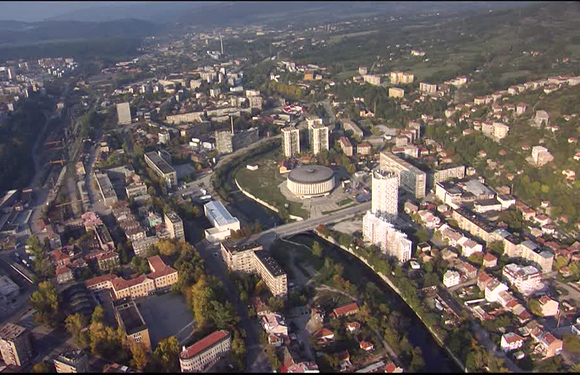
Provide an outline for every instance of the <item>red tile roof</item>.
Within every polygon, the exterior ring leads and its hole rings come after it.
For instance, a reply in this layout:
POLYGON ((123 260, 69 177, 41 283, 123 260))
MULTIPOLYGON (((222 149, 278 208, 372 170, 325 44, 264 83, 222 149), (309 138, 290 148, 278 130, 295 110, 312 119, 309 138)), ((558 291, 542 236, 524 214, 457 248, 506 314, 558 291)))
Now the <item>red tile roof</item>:
POLYGON ((332 312, 338 317, 358 312, 358 307, 357 303, 352 303, 347 305, 336 308, 332 312))
POLYGON ((190 358, 209 348, 220 341, 227 338, 229 336, 229 332, 224 330, 216 331, 193 344, 180 353, 180 358, 190 358))
POLYGON ((69 273, 72 271, 66 266, 60 266, 55 269, 55 274, 57 275, 66 274, 64 273, 69 273))
POLYGON ((85 285, 88 287, 99 284, 106 281, 111 281, 117 278, 117 276, 112 274, 106 274, 108 275, 99 276, 85 281, 85 285))

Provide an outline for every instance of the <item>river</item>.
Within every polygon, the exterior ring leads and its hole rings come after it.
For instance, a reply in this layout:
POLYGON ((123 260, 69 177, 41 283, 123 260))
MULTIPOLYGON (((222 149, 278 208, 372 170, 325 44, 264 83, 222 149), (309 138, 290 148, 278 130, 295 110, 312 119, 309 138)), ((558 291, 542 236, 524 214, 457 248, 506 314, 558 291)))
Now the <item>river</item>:
POLYGON ((347 253, 336 246, 313 234, 300 234, 292 237, 295 239, 316 240, 324 244, 326 251, 335 261, 345 265, 345 278, 358 281, 362 284, 369 282, 375 283, 380 290, 388 297, 390 308, 394 311, 399 311, 404 317, 410 321, 408 328, 408 340, 415 346, 419 346, 422 351, 425 364, 424 369, 430 372, 446 373, 453 372, 461 372, 461 370, 444 349, 440 347, 426 327, 399 295, 392 290, 385 282, 363 263, 355 257, 347 253))

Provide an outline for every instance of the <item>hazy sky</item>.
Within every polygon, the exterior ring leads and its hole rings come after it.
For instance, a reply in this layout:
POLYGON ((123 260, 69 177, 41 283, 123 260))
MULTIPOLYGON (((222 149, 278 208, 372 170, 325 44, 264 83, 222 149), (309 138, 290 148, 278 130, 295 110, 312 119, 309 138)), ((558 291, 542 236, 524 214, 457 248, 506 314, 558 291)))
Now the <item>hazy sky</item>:
MULTIPOLYGON (((124 1, 120 2, 110 1, 0 1, 0 20, 13 20, 31 22, 41 21, 48 18, 54 17, 61 14, 81 9, 120 3, 130 3, 124 1)), ((133 3, 139 3, 142 1, 136 1, 133 3)))

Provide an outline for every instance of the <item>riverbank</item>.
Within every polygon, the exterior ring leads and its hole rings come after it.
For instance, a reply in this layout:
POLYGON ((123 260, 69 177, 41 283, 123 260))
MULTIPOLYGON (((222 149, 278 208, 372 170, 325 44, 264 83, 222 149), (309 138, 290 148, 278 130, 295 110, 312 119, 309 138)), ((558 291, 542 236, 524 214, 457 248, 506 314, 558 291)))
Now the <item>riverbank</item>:
POLYGON ((401 298, 420 320, 434 339, 435 339, 439 346, 446 351, 456 364, 465 372, 466 368, 462 362, 444 343, 437 333, 430 326, 426 324, 422 316, 415 311, 401 292, 387 276, 380 272, 375 270, 373 266, 369 264, 367 260, 355 253, 351 250, 341 245, 330 236, 326 236, 316 229, 314 229, 314 233, 321 238, 354 256, 362 262, 378 276, 401 298))

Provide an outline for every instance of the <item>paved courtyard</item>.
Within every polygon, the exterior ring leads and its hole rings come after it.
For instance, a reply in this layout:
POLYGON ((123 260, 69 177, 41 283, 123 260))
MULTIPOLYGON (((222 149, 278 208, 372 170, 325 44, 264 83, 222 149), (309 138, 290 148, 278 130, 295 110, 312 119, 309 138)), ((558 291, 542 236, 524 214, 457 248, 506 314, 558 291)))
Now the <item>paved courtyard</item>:
POLYGON ((144 319, 148 326, 152 345, 155 346, 159 340, 170 336, 175 335, 181 344, 185 343, 191 336, 194 327, 193 314, 187 307, 184 295, 175 295, 171 293, 160 295, 156 295, 141 299, 137 301, 139 308, 144 319))

